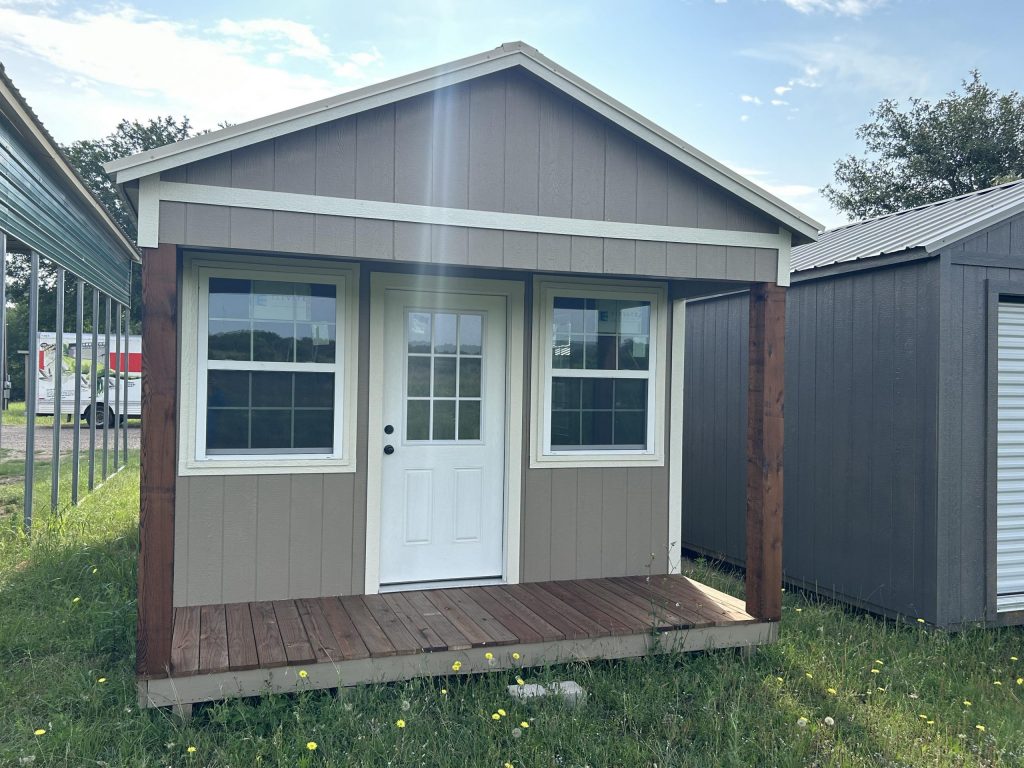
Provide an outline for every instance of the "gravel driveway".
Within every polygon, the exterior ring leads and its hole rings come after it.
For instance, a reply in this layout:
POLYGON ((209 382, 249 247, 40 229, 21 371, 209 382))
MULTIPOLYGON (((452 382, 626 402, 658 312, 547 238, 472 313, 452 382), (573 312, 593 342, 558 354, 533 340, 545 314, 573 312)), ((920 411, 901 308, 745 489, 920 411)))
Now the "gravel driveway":
MULTIPOLYGON (((5 451, 5 457, 9 459, 23 459, 25 454, 26 426, 3 424, 0 445, 5 451)), ((35 453, 38 458, 47 458, 51 455, 52 445, 52 424, 37 424, 35 435, 35 453)), ((72 453, 73 431, 71 424, 64 423, 61 430, 60 449, 62 454, 72 453)), ((127 429, 129 450, 137 450, 140 446, 140 425, 138 421, 130 421, 127 429)), ((89 427, 85 421, 81 422, 80 449, 83 455, 87 452, 89 443, 89 427)), ((96 430, 96 443, 97 451, 101 451, 103 442, 103 430, 96 430)), ((114 430, 110 430, 108 451, 113 451, 114 430)), ((117 430, 118 440, 123 440, 120 430, 117 430)))

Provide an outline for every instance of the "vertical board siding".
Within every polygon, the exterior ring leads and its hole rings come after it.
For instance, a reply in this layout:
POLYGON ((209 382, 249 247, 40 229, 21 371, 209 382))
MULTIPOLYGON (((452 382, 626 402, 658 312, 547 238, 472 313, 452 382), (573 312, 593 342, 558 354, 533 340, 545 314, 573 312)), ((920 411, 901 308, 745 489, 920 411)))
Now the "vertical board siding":
POLYGON ((1018 215, 947 248, 943 254, 941 320, 943 337, 938 428, 940 459, 938 479, 939 532, 938 537, 938 604, 941 624, 955 625, 986 620, 987 580, 990 557, 985 537, 988 526, 987 465, 988 442, 995 437, 989 434, 988 413, 988 336, 996 330, 988 327, 988 281, 1020 283, 1024 295, 1024 215, 1018 215))
MULTIPOLYGON (((881 611, 935 619, 937 449, 934 434, 938 394, 938 262, 930 261, 793 284, 787 294, 785 449, 784 571, 786 578, 881 611)), ((683 546, 737 563, 745 561, 744 503, 732 490, 743 483, 744 461, 747 296, 743 294, 689 304, 686 318, 686 368, 684 377, 683 546)))
MULTIPOLYGON (((164 180, 361 199, 562 217, 775 233, 775 221, 525 72, 497 73, 274 139, 164 173, 164 180)), ((623 240, 478 230, 308 214, 237 209, 191 204, 161 205, 161 237, 188 246, 272 249, 283 252, 533 270, 770 281, 775 275, 775 252, 744 248, 713 248, 623 240)))
POLYGON ((176 540, 183 543, 176 551, 176 577, 180 569, 186 576, 175 579, 174 606, 312 597, 362 591, 362 563, 353 562, 356 487, 355 475, 288 475, 206 477, 179 477, 176 512, 176 540))

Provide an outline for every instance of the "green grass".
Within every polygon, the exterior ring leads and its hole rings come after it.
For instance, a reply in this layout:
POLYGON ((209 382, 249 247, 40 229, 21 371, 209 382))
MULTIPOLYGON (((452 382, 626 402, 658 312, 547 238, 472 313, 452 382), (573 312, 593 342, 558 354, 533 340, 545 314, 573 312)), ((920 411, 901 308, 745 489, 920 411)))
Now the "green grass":
MULTIPOLYGON (((513 704, 504 693, 510 674, 428 680, 351 690, 342 696, 314 691, 205 705, 185 724, 165 711, 137 710, 133 667, 138 482, 134 463, 81 505, 58 518, 41 515, 30 542, 10 520, 0 526, 0 765, 19 765, 19 759, 34 756, 33 766, 504 766, 790 766, 1019 765, 1024 763, 1024 686, 1016 683, 1024 668, 1024 630, 1010 629, 938 633, 914 622, 898 623, 864 615, 799 594, 787 593, 780 642, 747 657, 731 651, 655 657, 634 661, 525 668, 527 682, 572 678, 589 691, 588 704, 576 711, 551 700, 513 704), (496 722, 490 716, 501 706, 509 715, 496 722), (531 724, 514 735, 521 720, 531 724)), ((742 587, 735 577, 698 563, 696 577, 736 594, 742 587)))
MULTIPOLYGON (((3 425, 25 426, 27 422, 25 401, 12 401, 2 413, 3 425)), ((41 427, 48 427, 52 428, 53 422, 53 416, 36 416, 36 423, 37 429, 41 427)), ((62 422, 62 429, 64 425, 62 422)))

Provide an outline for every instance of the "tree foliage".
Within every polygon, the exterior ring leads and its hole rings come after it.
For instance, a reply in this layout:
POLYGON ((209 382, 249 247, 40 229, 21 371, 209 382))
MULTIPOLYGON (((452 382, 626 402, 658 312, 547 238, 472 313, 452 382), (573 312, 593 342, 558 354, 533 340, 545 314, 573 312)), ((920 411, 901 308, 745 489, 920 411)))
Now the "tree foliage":
POLYGON ((904 110, 895 99, 884 99, 871 113, 871 121, 860 126, 856 135, 866 145, 863 156, 848 155, 835 163, 835 180, 820 191, 835 209, 859 219, 910 208, 1024 177, 1024 98, 1016 90, 1002 94, 985 83, 976 69, 958 92, 954 90, 935 102, 913 97, 904 110))

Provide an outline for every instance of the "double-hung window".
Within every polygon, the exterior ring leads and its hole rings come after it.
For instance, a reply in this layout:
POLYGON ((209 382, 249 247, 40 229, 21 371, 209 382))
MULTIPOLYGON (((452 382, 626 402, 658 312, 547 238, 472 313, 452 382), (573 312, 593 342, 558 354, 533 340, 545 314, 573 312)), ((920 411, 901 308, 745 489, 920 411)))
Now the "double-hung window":
POLYGON ((603 466, 657 464, 663 461, 661 424, 665 416, 663 408, 662 360, 665 355, 665 288, 651 284, 627 285, 603 281, 585 282, 539 279, 535 291, 535 410, 533 465, 603 466))
POLYGON ((353 299, 348 295, 353 284, 353 270, 253 269, 234 264, 198 263, 192 271, 195 327, 194 425, 183 457, 186 469, 220 471, 251 469, 255 471, 344 471, 351 466, 354 419, 349 405, 354 370, 353 299))

